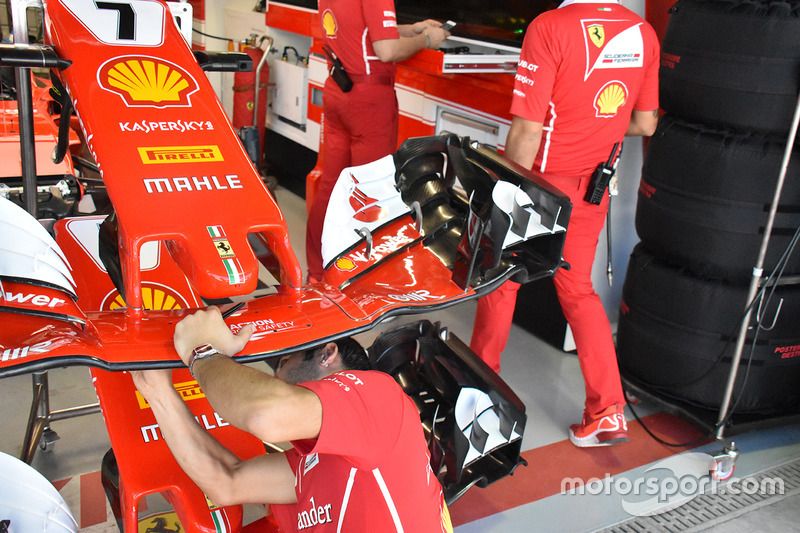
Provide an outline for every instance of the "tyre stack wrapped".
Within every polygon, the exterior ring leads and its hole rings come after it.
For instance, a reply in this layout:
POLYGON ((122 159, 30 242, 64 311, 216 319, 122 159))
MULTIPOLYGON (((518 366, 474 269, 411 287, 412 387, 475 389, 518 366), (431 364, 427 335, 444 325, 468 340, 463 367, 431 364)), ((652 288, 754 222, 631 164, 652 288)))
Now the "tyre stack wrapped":
MULTIPOLYGON (((763 239, 800 88, 800 1, 746 0, 679 0, 674 6, 663 42, 660 72, 660 103, 664 112, 645 156, 634 223, 641 242, 635 247, 627 270, 617 337, 618 360, 623 378, 644 389, 703 409, 718 410, 723 399, 753 271, 763 239)), ((770 305, 754 309, 732 398, 737 413, 763 415, 797 413, 800 405, 800 253, 788 257, 770 305), (756 319, 763 319, 768 329, 756 328, 756 319)), ((800 224, 800 156, 795 142, 764 261, 765 277, 778 263, 800 224)))

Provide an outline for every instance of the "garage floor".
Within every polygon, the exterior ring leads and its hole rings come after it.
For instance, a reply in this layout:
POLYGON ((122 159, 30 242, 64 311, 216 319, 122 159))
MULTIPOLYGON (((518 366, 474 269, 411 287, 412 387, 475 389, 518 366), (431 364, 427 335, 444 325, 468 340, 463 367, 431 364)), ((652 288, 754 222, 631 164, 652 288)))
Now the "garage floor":
MULTIPOLYGON (((577 449, 567 441, 567 427, 580 419, 583 401, 583 386, 576 355, 560 351, 514 325, 505 354, 501 375, 526 404, 528 420, 522 447, 528 465, 487 488, 472 488, 450 508, 457 533, 498 533, 540 531, 568 532, 605 530, 622 532, 647 531, 797 531, 800 520, 800 424, 777 425, 734 437, 740 453, 732 481, 727 487, 712 481, 696 466, 722 448, 714 441, 692 447, 672 447, 656 442, 628 410, 631 442, 612 448, 577 449)), ((32 465, 60 490, 84 532, 117 531, 99 483, 100 460, 110 446, 101 415, 94 414, 55 422, 52 426, 59 438, 47 451, 38 451, 32 465)), ((21 376, 0 380, 0 402, 3 406, 0 451, 15 456, 20 455, 31 398, 31 377, 21 376)), ((96 402, 87 368, 68 368, 49 372, 51 409, 62 409, 96 402)), ((683 443, 695 440, 702 435, 686 421, 665 412, 644 399, 633 407, 648 429, 667 442, 683 443)), ((463 340, 469 343, 475 304, 470 302, 430 315, 394 319, 384 328, 423 318, 440 322, 463 340)), ((305 209, 304 200, 280 188, 275 194, 287 219, 298 258, 304 264, 303 252, 305 209)), ((368 344, 380 328, 360 337, 368 344)), ((247 516, 258 517, 259 509, 248 509, 247 516)))

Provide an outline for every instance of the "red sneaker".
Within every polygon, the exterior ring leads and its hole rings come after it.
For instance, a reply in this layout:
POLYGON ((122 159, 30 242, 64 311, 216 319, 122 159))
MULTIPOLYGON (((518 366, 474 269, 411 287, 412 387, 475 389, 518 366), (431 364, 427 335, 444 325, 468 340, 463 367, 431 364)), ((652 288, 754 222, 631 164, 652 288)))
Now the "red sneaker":
POLYGON ((622 406, 616 404, 607 408, 592 418, 584 414, 582 424, 573 424, 570 428, 570 441, 577 447, 590 447, 607 446, 628 441, 627 426, 622 406))

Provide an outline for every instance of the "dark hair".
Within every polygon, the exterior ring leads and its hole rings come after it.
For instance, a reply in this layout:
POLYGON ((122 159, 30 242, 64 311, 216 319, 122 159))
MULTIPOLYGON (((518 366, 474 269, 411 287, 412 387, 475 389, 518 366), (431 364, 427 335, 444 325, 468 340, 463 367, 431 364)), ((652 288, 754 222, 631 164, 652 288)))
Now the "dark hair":
POLYGON ((335 341, 338 348, 343 367, 350 370, 370 370, 370 365, 368 355, 366 351, 361 344, 351 337, 344 337, 335 341))
MULTIPOLYGON (((344 337, 333 341, 337 346, 342 367, 347 370, 370 370, 370 364, 366 350, 355 340, 351 337, 344 337)), ((321 345, 307 350, 304 354, 303 360, 308 361, 312 360, 314 356, 324 345, 321 345)))

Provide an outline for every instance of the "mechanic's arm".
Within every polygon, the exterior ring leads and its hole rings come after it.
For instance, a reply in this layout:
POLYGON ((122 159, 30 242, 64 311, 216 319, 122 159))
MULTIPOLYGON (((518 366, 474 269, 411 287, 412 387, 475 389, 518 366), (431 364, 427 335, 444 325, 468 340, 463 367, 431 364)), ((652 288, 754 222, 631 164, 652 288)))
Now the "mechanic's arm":
POLYGON ((542 136, 543 124, 539 122, 534 122, 515 115, 512 120, 512 123, 506 141, 504 156, 527 169, 531 169, 538 152, 542 136))
POLYGON ((177 324, 174 339, 175 348, 183 361, 187 364, 193 349, 207 342, 226 355, 216 355, 196 361, 193 366, 194 375, 211 405, 225 420, 267 442, 278 442, 314 438, 318 437, 322 421, 322 405, 317 395, 305 388, 288 384, 254 368, 242 365, 227 357, 242 351, 252 332, 252 326, 245 326, 236 336, 232 333, 215 306, 205 311, 199 311, 185 318, 177 324))
POLYGON ((294 503, 296 499, 294 489, 294 476, 283 453, 267 454, 245 461, 241 460, 221 444, 197 422, 183 400, 174 388, 170 370, 132 371, 134 383, 150 404, 164 438, 177 462, 187 474, 216 505, 227 505, 245 503, 294 503))
POLYGON ((436 49, 440 48, 444 40, 451 34, 447 31, 440 28, 441 23, 433 20, 427 20, 411 25, 398 25, 399 39, 385 39, 373 41, 372 46, 379 59, 383 62, 396 62, 408 59, 425 48, 436 49))
POLYGON ((638 111, 634 110, 631 117, 628 128, 626 132, 626 136, 652 136, 655 132, 658 121, 658 110, 648 111, 638 111))
POLYGON ((401 37, 413 37, 422 33, 429 28, 439 28, 443 25, 441 22, 431 19, 426 19, 428 20, 421 21, 414 24, 405 24, 396 26, 401 37))

